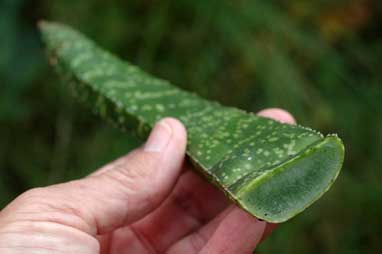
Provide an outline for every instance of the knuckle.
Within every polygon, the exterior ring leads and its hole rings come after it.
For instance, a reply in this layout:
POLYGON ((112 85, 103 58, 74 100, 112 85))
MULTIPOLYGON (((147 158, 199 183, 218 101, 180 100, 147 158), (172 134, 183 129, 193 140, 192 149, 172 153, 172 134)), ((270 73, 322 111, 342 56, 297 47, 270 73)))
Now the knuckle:
POLYGON ((15 201, 17 203, 21 203, 25 204, 39 202, 42 200, 42 197, 46 197, 47 193, 44 188, 38 187, 40 188, 33 188, 22 193, 15 201))
POLYGON ((125 185, 126 184, 134 183, 139 184, 143 182, 149 181, 155 171, 155 169, 158 165, 159 161, 159 157, 152 155, 148 156, 145 154, 138 151, 133 154, 132 159, 127 159, 122 162, 124 163, 116 163, 113 170, 110 170, 106 175, 110 176, 115 180, 125 185))

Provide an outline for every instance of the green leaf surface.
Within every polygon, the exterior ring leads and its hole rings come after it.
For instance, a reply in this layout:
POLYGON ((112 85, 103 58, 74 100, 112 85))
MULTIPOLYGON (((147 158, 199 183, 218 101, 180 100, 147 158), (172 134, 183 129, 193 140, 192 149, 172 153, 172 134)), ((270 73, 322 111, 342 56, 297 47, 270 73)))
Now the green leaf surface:
POLYGON ((188 133, 187 154, 198 170, 211 182, 227 194, 229 198, 252 215, 270 222, 283 222, 298 214, 315 201, 328 190, 338 175, 344 159, 344 148, 340 139, 334 135, 324 136, 316 131, 301 126, 283 124, 270 119, 259 117, 254 114, 208 101, 196 95, 174 87, 169 82, 152 76, 105 51, 83 35, 67 26, 61 24, 42 22, 40 26, 44 40, 47 46, 51 62, 80 100, 90 105, 93 110, 123 130, 136 130, 141 137, 146 137, 157 120, 169 116, 177 118, 186 126, 188 133))

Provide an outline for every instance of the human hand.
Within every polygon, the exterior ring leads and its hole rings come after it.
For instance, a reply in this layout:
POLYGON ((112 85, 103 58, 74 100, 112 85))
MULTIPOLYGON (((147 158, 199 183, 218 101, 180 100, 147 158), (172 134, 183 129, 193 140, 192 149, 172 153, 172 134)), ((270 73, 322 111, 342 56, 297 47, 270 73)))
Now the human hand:
MULTIPOLYGON (((84 179, 42 188, 32 189, 21 195, 0 212, 0 254, 43 254, 47 253, 54 254, 125 254, 150 254, 155 253, 178 254, 244 254, 251 253, 263 237, 270 233, 275 226, 258 220, 230 203, 223 194, 192 171, 189 165, 183 163, 186 144, 186 130, 176 119, 167 118, 160 121, 153 130, 144 146, 109 164, 84 179)), ((276 109, 260 111, 260 115, 289 123, 294 123, 294 118, 284 111, 276 109)))

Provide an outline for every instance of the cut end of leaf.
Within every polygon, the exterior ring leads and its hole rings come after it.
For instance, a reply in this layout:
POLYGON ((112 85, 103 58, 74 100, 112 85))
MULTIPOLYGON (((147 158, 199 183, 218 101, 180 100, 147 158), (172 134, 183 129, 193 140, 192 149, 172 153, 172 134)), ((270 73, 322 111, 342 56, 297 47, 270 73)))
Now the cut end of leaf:
POLYGON ((240 190, 238 193, 237 201, 241 207, 257 217, 269 222, 278 223, 286 221, 302 211, 322 196, 331 186, 339 174, 344 158, 344 147, 342 141, 336 136, 330 135, 303 151, 298 155, 283 163, 276 167, 272 168, 262 176, 255 179, 240 190))

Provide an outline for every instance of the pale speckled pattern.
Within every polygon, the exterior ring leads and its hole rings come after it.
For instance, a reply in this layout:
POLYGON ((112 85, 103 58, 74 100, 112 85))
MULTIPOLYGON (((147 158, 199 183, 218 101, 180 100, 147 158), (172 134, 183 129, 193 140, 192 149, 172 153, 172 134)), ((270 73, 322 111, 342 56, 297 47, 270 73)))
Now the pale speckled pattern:
POLYGON ((145 137, 155 122, 164 117, 169 116, 177 118, 183 122, 188 132, 188 143, 187 152, 190 157, 203 171, 214 182, 231 194, 239 192, 245 185, 281 163, 288 160, 308 147, 324 138, 321 134, 308 128, 295 125, 284 124, 233 108, 225 107, 217 103, 210 102, 190 93, 176 88, 165 81, 154 77, 100 49, 92 42, 79 33, 63 25, 57 24, 43 24, 43 35, 50 51, 51 61, 69 81, 80 99, 92 105, 100 115, 114 123, 122 129, 135 128, 145 137))

